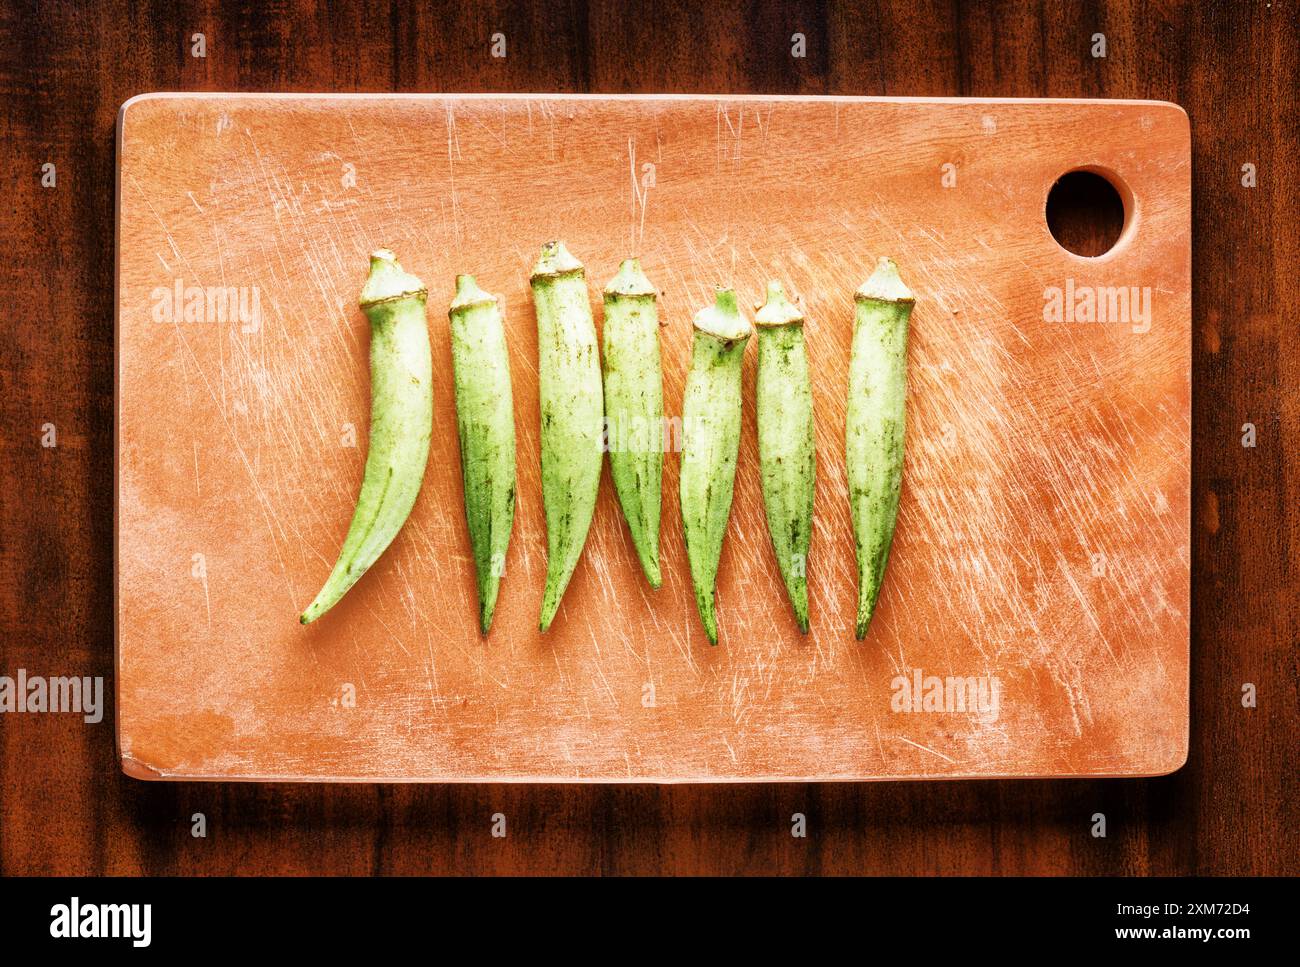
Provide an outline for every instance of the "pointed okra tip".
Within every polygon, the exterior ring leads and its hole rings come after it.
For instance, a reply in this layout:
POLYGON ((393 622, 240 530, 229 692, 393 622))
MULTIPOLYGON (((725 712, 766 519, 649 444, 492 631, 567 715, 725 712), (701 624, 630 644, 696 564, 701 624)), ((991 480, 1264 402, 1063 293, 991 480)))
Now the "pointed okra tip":
POLYGON ((632 257, 622 261, 618 271, 605 288, 604 292, 605 296, 638 296, 654 298, 658 293, 643 272, 638 257, 632 257))
POLYGON ((699 311, 694 318, 694 326, 698 330, 726 342, 744 341, 752 334, 752 327, 740 310, 735 290, 731 288, 719 287, 716 291, 715 304, 699 311))
POLYGON ((454 313, 459 310, 478 305, 492 304, 496 302, 496 297, 480 288, 472 275, 462 274, 456 276, 455 283, 456 289, 454 298, 450 306, 449 312, 454 313))
POLYGON ((392 250, 379 248, 371 254, 369 274, 359 300, 362 307, 412 296, 423 298, 427 295, 427 290, 421 280, 403 270, 392 250))
POLYGON ((324 614, 331 606, 323 601, 319 594, 304 611, 300 614, 299 618, 300 624, 307 625, 313 622, 324 614))
POLYGON ((762 327, 779 326, 803 322, 804 317, 798 306, 789 301, 780 282, 772 279, 767 285, 766 302, 757 312, 755 318, 756 325, 762 327))
POLYGON ((872 274, 855 293, 855 299, 883 302, 906 303, 914 302, 914 295, 903 282, 898 272, 897 266, 891 258, 881 257, 878 261, 876 268, 872 274))
POLYGON ((562 240, 547 241, 543 246, 538 260, 534 266, 531 275, 532 280, 557 277, 562 275, 583 273, 583 265, 568 250, 562 240))

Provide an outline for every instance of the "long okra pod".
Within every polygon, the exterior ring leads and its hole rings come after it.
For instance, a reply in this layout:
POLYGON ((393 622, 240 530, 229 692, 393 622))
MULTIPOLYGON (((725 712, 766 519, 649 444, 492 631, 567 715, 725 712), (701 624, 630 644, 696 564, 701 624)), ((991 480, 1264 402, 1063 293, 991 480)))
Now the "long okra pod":
POLYGON ((756 383, 757 420, 762 486, 767 522, 778 564, 800 631, 808 631, 807 560, 810 546, 816 469, 812 393, 801 311, 787 299, 779 281, 768 283, 766 304, 757 312, 755 320, 758 330, 758 365, 756 383))
POLYGON ((335 605, 387 548, 406 521, 422 483, 431 437, 432 405, 431 353, 425 311, 427 291, 419 279, 403 271, 391 250, 378 250, 371 255, 369 276, 360 295, 360 306, 370 322, 371 424, 364 476, 354 514, 338 559, 322 590, 299 618, 303 625, 315 620, 335 605))
POLYGON ((562 242, 547 242, 530 276, 538 323, 542 485, 548 548, 547 575, 539 623, 542 632, 549 628, 581 554, 592 519, 598 491, 602 457, 603 394, 598 346, 582 264, 568 252, 562 242))
POLYGON ((855 636, 864 639, 880 590, 895 528, 904 460, 907 335, 914 297, 900 278, 894 261, 882 257, 872 275, 855 293, 856 308, 850 366, 846 429, 847 476, 858 567, 859 585, 855 636))
POLYGON ((638 258, 624 260, 604 292, 603 359, 605 408, 611 476, 642 567, 651 588, 660 588, 659 543, 663 454, 662 379, 656 292, 640 268, 638 258))
POLYGON ((744 348, 753 329, 739 310, 733 289, 718 289, 715 305, 700 311, 694 319, 695 330, 691 368, 688 375, 683 404, 683 447, 680 478, 680 499, 686 546, 697 606, 710 643, 717 644, 718 636, 715 608, 716 577, 732 501, 741 423, 741 377, 744 348))
POLYGON ((471 275, 459 275, 456 279, 456 294, 449 311, 456 407, 466 516, 475 563, 481 632, 489 633, 513 523, 516 503, 515 435, 510 368, 501 314, 496 297, 480 289, 471 275))

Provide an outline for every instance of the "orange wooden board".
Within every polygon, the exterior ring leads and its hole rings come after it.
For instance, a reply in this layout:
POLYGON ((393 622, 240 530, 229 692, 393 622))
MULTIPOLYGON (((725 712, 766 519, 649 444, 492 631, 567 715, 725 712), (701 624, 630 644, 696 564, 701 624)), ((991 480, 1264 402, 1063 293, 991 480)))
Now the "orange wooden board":
POLYGON ((123 768, 154 779, 698 781, 1161 774, 1184 763, 1188 728, 1190 384, 1190 154, 1187 116, 1168 103, 824 98, 151 95, 129 101, 120 114, 118 199, 117 718, 123 768), (646 588, 606 472, 587 548, 550 633, 535 631, 546 557, 539 476, 536 335, 527 275, 542 242, 557 237, 584 261, 599 328, 601 288, 627 254, 638 253, 660 296, 666 412, 679 415, 695 311, 725 282, 751 304, 773 276, 804 301, 814 382, 819 477, 809 569, 812 633, 796 632, 763 521, 753 399, 755 347, 747 349, 743 432, 733 511, 718 582, 721 645, 708 646, 693 607, 677 502, 678 453, 665 456, 662 590, 646 588), (330 571, 349 521, 364 462, 368 421, 367 324, 356 304, 371 250, 384 245, 428 285, 435 370, 433 446, 422 492, 398 540, 337 608, 309 628, 296 620, 330 571), (889 254, 918 296, 911 326, 906 469, 893 556, 868 640, 854 640, 855 569, 842 457, 852 291, 889 254), (476 633, 474 581, 461 497, 446 309, 459 271, 501 294, 511 348, 518 440, 518 510, 495 627, 487 639, 476 633), (1085 165, 1112 173, 1129 202, 1124 236, 1105 257, 1081 259, 1056 245, 1043 218, 1048 189, 1062 173, 1085 165), (1054 288, 1075 302, 1123 285, 1140 296, 1121 322, 1044 319, 1054 288), (967 678, 997 689, 996 706, 958 708, 967 678), (217 287, 230 287, 250 312, 221 318, 217 287), (917 674, 932 704, 899 710, 917 674), (202 319, 184 313, 190 286, 204 290, 202 319))

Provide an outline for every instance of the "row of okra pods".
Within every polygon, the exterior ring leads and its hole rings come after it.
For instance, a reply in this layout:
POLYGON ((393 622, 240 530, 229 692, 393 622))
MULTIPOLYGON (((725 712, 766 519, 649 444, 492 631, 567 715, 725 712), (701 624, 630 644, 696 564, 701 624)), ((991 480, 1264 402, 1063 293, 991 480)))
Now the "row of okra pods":
MULTIPOLYGON (((549 555, 539 625, 545 632, 555 615, 584 546, 596 503, 607 427, 637 427, 633 445, 608 446, 614 486, 646 579, 654 589, 661 585, 659 546, 663 442, 662 381, 656 292, 635 258, 625 260, 604 291, 603 355, 598 348, 583 265, 559 242, 548 242, 531 274, 538 329, 542 485, 549 555)), ((340 555, 324 586, 299 619, 306 625, 336 604, 388 547, 409 516, 425 473, 432 427, 432 362, 426 318, 427 288, 403 269, 390 250, 374 252, 359 302, 371 325, 371 429, 363 483, 340 555)), ((846 410, 845 459, 858 568, 856 635, 864 638, 881 585, 896 521, 903 463, 907 334, 913 299, 892 261, 884 257, 857 292, 846 410)), ((481 631, 490 630, 516 504, 515 429, 507 344, 498 302, 468 275, 460 275, 449 311, 465 510, 476 569, 481 631)), ((731 507, 741 424, 741 357, 754 328, 741 312, 734 289, 718 288, 715 302, 694 317, 694 344, 683 404, 680 503, 687 552, 697 607, 710 642, 716 644, 715 579, 731 507)), ((809 628, 806 565, 812 526, 815 474, 813 402, 801 311, 773 280, 755 318, 758 330, 757 410, 762 489, 771 542, 799 628, 809 628)))

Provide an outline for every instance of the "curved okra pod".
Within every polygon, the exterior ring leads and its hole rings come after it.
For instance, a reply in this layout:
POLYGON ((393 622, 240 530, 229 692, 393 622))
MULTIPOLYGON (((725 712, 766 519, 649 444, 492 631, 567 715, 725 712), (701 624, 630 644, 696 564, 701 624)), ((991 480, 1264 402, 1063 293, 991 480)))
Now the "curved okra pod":
POLYGON ((683 402, 683 447, 680 478, 680 501, 688 557, 698 610, 711 645, 718 641, 715 607, 716 576, 732 502, 741 423, 741 377, 744 348, 753 329, 739 310, 733 289, 718 289, 714 306, 703 309, 696 315, 692 359, 683 402))
POLYGON ((755 315, 758 332, 758 364, 756 384, 758 438, 763 495, 769 531, 779 567, 800 631, 808 631, 808 603, 806 570, 811 534, 816 469, 812 393, 801 311, 787 299, 779 281, 768 283, 766 304, 755 315))
POLYGON ((532 272, 531 283, 538 323, 542 485, 548 544, 547 578, 538 625, 545 632, 552 622, 583 549, 595 508, 602 461, 603 392, 597 342, 582 264, 568 252, 562 242, 547 242, 532 272))
POLYGON ((354 514, 338 559, 322 590, 299 618, 303 625, 315 620, 335 605, 386 549, 406 521, 422 482, 430 444, 432 415, 432 365, 425 309, 427 290, 419 279, 403 271, 391 250, 378 250, 371 255, 369 276, 361 292, 360 305, 370 323, 371 423, 364 477, 354 514))
POLYGON ((882 257, 872 275, 855 293, 856 309, 850 366, 846 429, 847 477, 859 575, 856 635, 860 641, 866 635, 883 579, 896 522, 904 459, 907 337, 914 296, 900 278, 894 261, 882 257))
POLYGON ((662 381, 656 291, 640 268, 638 258, 624 260, 604 292, 603 360, 606 425, 612 479, 645 576, 652 588, 660 588, 659 543, 663 449, 662 381))
POLYGON ((459 275, 456 279, 456 294, 449 311, 456 406, 466 517, 474 557, 478 589, 480 630, 486 635, 490 629, 511 534, 516 502, 515 435, 510 368, 501 314, 496 297, 480 289, 471 275, 459 275))

